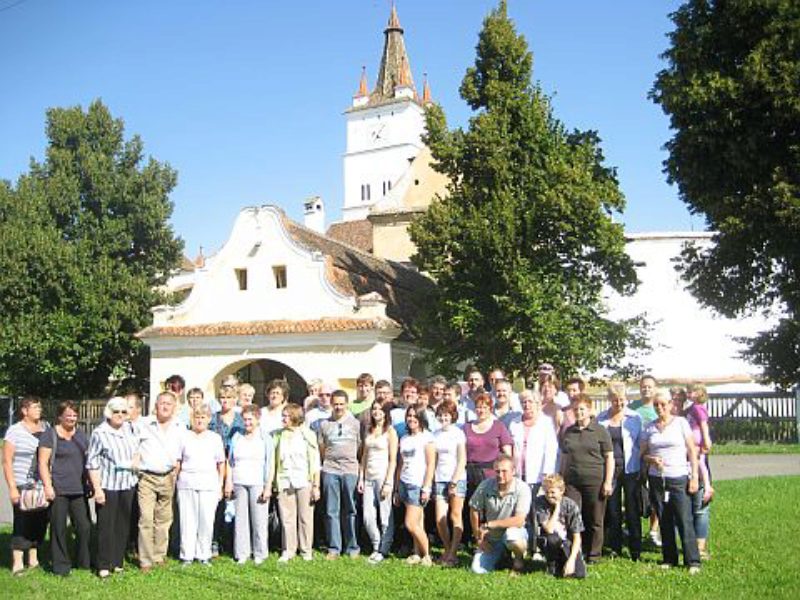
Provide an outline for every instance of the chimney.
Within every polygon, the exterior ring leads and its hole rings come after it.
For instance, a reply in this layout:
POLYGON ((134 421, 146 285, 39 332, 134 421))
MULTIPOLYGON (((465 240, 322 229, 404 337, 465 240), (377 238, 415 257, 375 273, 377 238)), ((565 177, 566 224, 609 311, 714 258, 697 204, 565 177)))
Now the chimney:
POLYGON ((304 225, 308 228, 323 235, 325 231, 325 214, 323 201, 319 196, 315 196, 304 201, 304 225))

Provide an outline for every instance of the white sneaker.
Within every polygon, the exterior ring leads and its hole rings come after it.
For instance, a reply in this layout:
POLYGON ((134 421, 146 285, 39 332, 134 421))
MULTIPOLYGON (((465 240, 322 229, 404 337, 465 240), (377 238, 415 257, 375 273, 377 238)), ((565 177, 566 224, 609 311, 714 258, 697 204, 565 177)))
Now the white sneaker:
POLYGON ((546 562, 546 561, 543 555, 542 555, 538 550, 533 553, 532 557, 532 561, 534 562, 541 563, 546 562))
POLYGON ((264 562, 265 558, 254 558, 254 565, 257 566, 261 565, 264 562))
POLYGON ((247 559, 245 558, 241 558, 236 561, 238 565, 244 565, 247 563, 247 559))
POLYGON ((303 554, 302 556, 302 560, 308 562, 313 561, 313 554, 303 554))
POLYGON ((284 564, 289 562, 293 557, 292 555, 284 553, 283 555, 282 553, 278 560, 278 563, 284 564))
POLYGON ((659 531, 651 531, 650 534, 650 538, 653 544, 657 547, 662 547, 662 543, 661 536, 659 531))
POLYGON ((384 557, 381 553, 376 551, 377 552, 374 552, 369 556, 368 561, 371 564, 377 564, 383 561, 384 557))

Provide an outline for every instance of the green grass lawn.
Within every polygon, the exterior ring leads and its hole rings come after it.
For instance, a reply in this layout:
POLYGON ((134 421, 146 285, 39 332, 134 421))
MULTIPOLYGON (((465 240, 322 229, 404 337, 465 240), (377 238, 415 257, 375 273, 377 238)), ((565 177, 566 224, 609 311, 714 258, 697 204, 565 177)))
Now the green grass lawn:
MULTIPOLYGON (((44 598, 55 599, 113 597, 127 600, 151 598, 313 598, 317 600, 375 598, 441 599, 490 597, 495 598, 646 598, 798 598, 800 582, 800 477, 780 477, 719 482, 712 510, 712 558, 699 575, 691 577, 682 569, 665 572, 658 568, 659 555, 648 551, 637 565, 625 559, 606 559, 592 570, 585 581, 555 580, 538 571, 516 579, 501 571, 487 576, 473 576, 466 568, 452 569, 411 567, 396 559, 372 567, 363 560, 342 559, 328 563, 320 557, 312 563, 295 562, 279 568, 273 555, 264 565, 240 567, 227 558, 219 559, 210 567, 195 566, 183 568, 173 561, 167 568, 143 576, 133 567, 105 582, 86 572, 75 572, 65 580, 40 571, 15 578, 9 574, 9 548, 3 548, 0 587, 5 598, 44 598)), ((7 529, 3 538, 8 543, 7 529)))
POLYGON ((764 443, 747 444, 741 443, 720 443, 713 446, 712 451, 712 455, 734 455, 775 454, 800 454, 800 444, 786 444, 764 443))

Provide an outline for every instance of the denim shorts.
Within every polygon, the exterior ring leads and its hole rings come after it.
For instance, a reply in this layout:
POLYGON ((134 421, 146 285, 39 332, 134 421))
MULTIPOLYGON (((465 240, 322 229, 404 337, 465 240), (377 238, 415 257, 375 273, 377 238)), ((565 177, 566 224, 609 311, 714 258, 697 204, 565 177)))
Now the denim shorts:
POLYGON ((421 491, 421 487, 411 484, 409 484, 400 480, 398 483, 398 497, 403 504, 413 506, 422 506, 420 499, 421 491))
MULTIPOLYGON (((433 492, 436 497, 440 497, 446 500, 449 496, 449 486, 450 482, 435 482, 433 492)), ((465 478, 456 482, 455 493, 456 497, 465 498, 467 489, 467 483, 465 478)))

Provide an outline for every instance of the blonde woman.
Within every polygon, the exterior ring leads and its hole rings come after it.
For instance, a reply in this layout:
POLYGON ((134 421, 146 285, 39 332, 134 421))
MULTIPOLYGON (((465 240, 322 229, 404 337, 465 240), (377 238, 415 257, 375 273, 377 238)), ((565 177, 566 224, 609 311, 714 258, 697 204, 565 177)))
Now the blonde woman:
POLYGON ((320 499, 320 455, 316 435, 304 425, 303 409, 298 405, 291 403, 285 406, 282 411, 283 428, 274 435, 275 446, 274 461, 274 488, 277 492, 281 521, 282 543, 282 554, 277 562, 285 563, 294 558, 299 550, 303 560, 309 561, 313 559, 312 550, 314 519, 314 504, 320 499))
POLYGON ((201 405, 192 413, 192 429, 184 434, 180 454, 177 481, 177 487, 180 523, 180 558, 185 566, 196 560, 205 565, 210 565, 215 512, 218 502, 222 499, 226 462, 222 439, 219 434, 208 429, 211 414, 208 405, 201 405))

